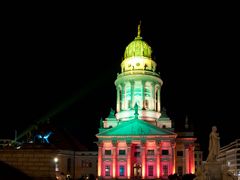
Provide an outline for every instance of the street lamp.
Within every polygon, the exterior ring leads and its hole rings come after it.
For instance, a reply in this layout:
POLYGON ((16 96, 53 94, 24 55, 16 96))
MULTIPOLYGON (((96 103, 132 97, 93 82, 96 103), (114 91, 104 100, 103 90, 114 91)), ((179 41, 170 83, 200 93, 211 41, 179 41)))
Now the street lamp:
POLYGON ((59 160, 56 156, 54 159, 55 165, 55 171, 59 171, 58 164, 59 160))
POLYGON ((54 159, 55 164, 56 163, 58 163, 58 158, 56 156, 54 159))

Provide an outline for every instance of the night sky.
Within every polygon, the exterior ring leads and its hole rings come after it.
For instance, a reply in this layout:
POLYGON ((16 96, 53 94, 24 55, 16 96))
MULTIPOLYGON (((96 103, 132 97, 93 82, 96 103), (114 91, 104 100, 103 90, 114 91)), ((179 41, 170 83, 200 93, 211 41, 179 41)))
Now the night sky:
POLYGON ((167 109, 168 116, 173 120, 176 129, 183 129, 185 117, 188 116, 190 125, 206 154, 208 143, 208 137, 212 125, 217 125, 221 138, 220 145, 225 145, 240 137, 239 128, 237 124, 239 120, 239 89, 238 85, 240 74, 238 62, 239 58, 239 32, 236 4, 173 4, 153 6, 138 5, 131 7, 110 4, 110 8, 102 4, 89 5, 61 4, 34 4, 25 6, 24 4, 7 6, 3 14, 1 25, 1 101, 1 113, 0 138, 14 138, 14 130, 20 133, 35 122, 47 117, 59 127, 63 127, 74 134, 82 143, 91 144, 96 140, 95 136, 98 132, 99 120, 108 116, 111 107, 115 110, 116 92, 114 82, 120 70, 120 66, 125 48, 134 38, 137 34, 137 26, 140 20, 142 21, 142 37, 153 49, 153 57, 158 64, 157 68, 163 81, 161 96, 162 105, 167 109))

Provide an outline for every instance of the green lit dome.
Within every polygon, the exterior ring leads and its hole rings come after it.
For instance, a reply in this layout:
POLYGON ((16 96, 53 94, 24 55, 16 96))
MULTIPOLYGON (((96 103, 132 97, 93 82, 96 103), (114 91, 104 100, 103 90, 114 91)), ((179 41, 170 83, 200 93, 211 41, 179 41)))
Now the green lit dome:
POLYGON ((144 41, 143 42, 142 37, 138 36, 126 47, 124 54, 124 59, 136 56, 141 56, 151 58, 152 51, 150 46, 144 41))

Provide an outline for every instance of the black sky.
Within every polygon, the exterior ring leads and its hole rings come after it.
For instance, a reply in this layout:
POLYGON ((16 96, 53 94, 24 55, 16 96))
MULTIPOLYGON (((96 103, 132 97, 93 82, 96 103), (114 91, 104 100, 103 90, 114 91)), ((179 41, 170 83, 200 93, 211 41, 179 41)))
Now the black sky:
POLYGON ((84 5, 80 4, 24 4, 7 6, 3 14, 1 26, 1 115, 0 138, 13 137, 15 128, 20 133, 34 122, 49 115, 50 120, 74 133, 83 143, 90 143, 95 140, 100 118, 107 116, 111 108, 115 109, 116 92, 114 82, 120 70, 120 65, 125 47, 136 37, 138 21, 142 20, 142 37, 152 48, 158 71, 160 71, 163 84, 161 97, 163 106, 167 108, 167 113, 174 122, 176 128, 182 129, 186 114, 204 150, 207 150, 208 136, 212 125, 218 126, 222 145, 226 145, 240 136, 238 124, 239 118, 239 89, 238 85, 240 73, 238 67, 239 55, 239 23, 238 12, 235 4, 163 4, 146 6, 140 4, 133 6, 111 4, 108 8, 105 4, 84 5))

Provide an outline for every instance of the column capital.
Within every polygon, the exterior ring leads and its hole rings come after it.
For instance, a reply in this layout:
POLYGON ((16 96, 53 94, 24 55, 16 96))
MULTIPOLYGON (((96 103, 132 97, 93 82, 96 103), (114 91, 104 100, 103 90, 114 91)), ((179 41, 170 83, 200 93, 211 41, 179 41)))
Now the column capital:
POLYGON ((141 81, 144 86, 145 84, 147 81, 148 80, 143 80, 141 81))
POLYGON ((161 140, 156 140, 155 143, 156 141, 156 145, 161 145, 161 140))
POLYGON ((161 148, 163 144, 161 140, 157 140, 157 146, 158 144, 160 148, 161 148))
POLYGON ((174 149, 176 146, 176 142, 171 142, 171 145, 174 149))
POLYGON ((189 149, 189 144, 184 144, 184 148, 186 149, 189 149))
POLYGON ((193 144, 189 144, 189 149, 193 151, 194 151, 195 147, 195 145, 193 144))
POLYGON ((135 81, 133 80, 131 80, 129 81, 131 85, 134 85, 135 83, 135 81))
POLYGON ((126 140, 126 143, 129 148, 132 144, 132 141, 130 140, 126 140))
POLYGON ((145 146, 146 144, 146 140, 144 139, 145 140, 141 140, 141 145, 145 146))

